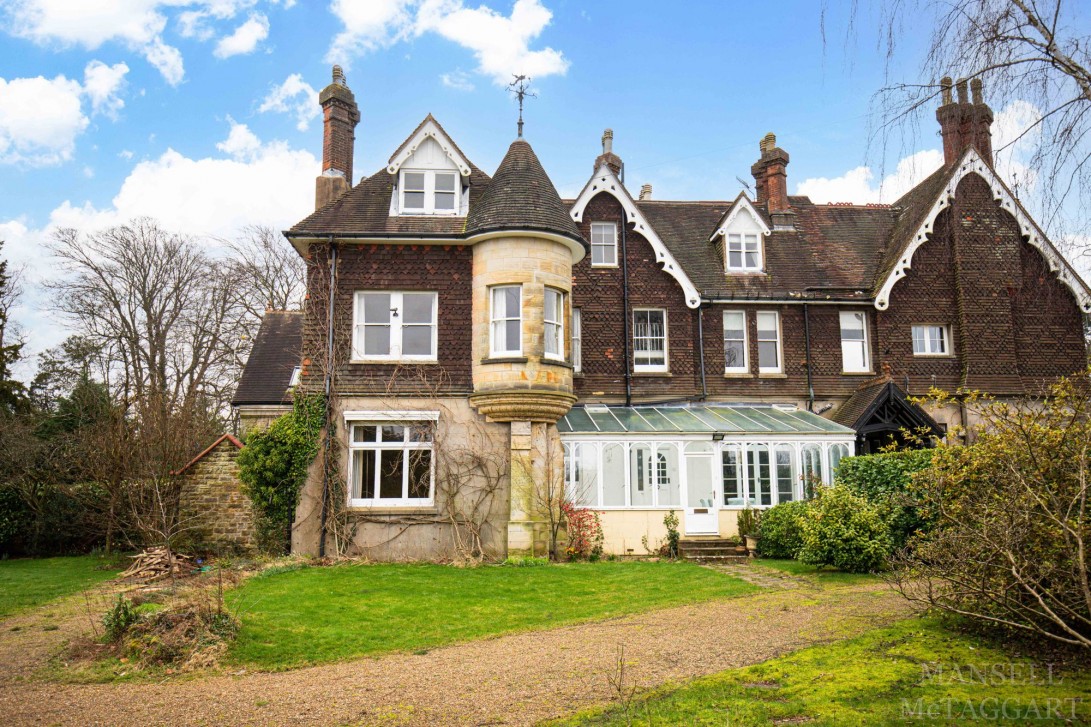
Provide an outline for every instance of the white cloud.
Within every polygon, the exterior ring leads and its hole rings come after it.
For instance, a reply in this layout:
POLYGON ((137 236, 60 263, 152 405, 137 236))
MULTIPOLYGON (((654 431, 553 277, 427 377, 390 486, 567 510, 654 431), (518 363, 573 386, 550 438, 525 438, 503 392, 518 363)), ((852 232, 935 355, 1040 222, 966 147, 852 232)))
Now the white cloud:
POLYGON ((343 24, 344 30, 335 37, 326 60, 346 64, 362 51, 374 50, 391 45, 409 36, 412 23, 411 10, 417 0, 369 0, 365 3, 354 0, 333 0, 329 9, 343 24))
POLYGON ((81 107, 82 88, 79 82, 58 76, 50 80, 40 76, 33 78, 18 78, 7 81, 0 77, 0 163, 15 163, 37 166, 58 164, 71 158, 74 150, 76 137, 85 130, 89 122, 81 107))
POLYGON ((344 30, 336 36, 326 59, 346 65, 362 52, 389 46, 413 36, 435 33, 471 51, 478 62, 478 72, 490 77, 496 84, 507 84, 514 72, 536 78, 566 73, 569 63, 561 52, 548 47, 540 50, 531 50, 530 46, 551 22, 552 13, 537 0, 516 0, 508 17, 484 5, 474 8, 465 7, 463 0, 374 0, 364 3, 347 0, 334 0, 330 10, 344 25, 344 30))
POLYGON ((473 9, 464 7, 461 0, 424 0, 419 9, 415 30, 417 35, 432 31, 472 51, 479 64, 478 71, 490 77, 497 84, 509 84, 513 72, 536 78, 566 73, 569 63, 560 52, 550 48, 530 50, 529 46, 550 23, 553 14, 537 0, 516 0, 509 18, 483 5, 473 9))
POLYGON ((259 107, 260 113, 273 112, 294 114, 297 122, 295 127, 302 132, 307 130, 311 121, 319 117, 321 112, 317 102, 318 91, 304 81, 301 74, 295 73, 287 77, 284 82, 271 88, 259 107))
POLYGON ((112 66, 93 60, 84 69, 84 83, 59 75, 50 80, 40 76, 32 78, 0 79, 0 163, 45 166, 59 164, 72 158, 77 137, 89 126, 89 114, 101 114, 115 120, 125 103, 120 96, 129 69, 123 62, 112 66), (84 98, 90 103, 90 111, 84 112, 84 98))
POLYGON ((994 167, 1000 176, 1022 196, 1033 192, 1037 183, 1037 174, 1029 165, 1029 160, 1035 146, 1040 140, 1042 127, 1038 123, 1042 117, 1040 109, 1031 103, 1021 100, 1016 100, 1011 102, 996 114, 992 129, 992 140, 994 152, 994 167))
MULTIPOLYGON (((31 356, 63 341, 67 333, 52 311, 43 283, 56 276, 55 260, 45 252, 52 232, 59 227, 74 227, 86 232, 126 223, 135 217, 150 216, 172 231, 198 236, 206 244, 215 245, 214 237, 230 237, 249 224, 264 224, 283 230, 313 211, 314 180, 321 163, 308 151, 296 150, 279 141, 262 142, 244 125, 230 121, 230 133, 218 147, 226 155, 192 159, 170 149, 156 159, 140 162, 133 168, 108 206, 97 208, 87 201, 81 204, 66 201, 51 212, 48 223, 38 228, 23 218, 0 221, 0 240, 6 240, 0 255, 16 268, 26 267, 26 293, 13 317, 28 334, 27 354, 31 356)), ((21 366, 20 375, 30 376, 33 360, 21 366)))
POLYGON ((264 14, 256 13, 250 16, 247 21, 238 27, 232 34, 221 39, 214 50, 214 55, 220 58, 227 58, 232 56, 252 53, 268 36, 270 27, 268 19, 264 14))
POLYGON ((796 194, 808 196, 816 203, 837 202, 870 203, 891 203, 940 167, 944 161, 940 150, 922 150, 900 160, 893 173, 887 175, 877 185, 873 184, 874 173, 870 167, 859 166, 836 178, 812 178, 804 180, 797 185, 796 194))
POLYGON ((124 105, 124 101, 118 96, 125 83, 125 77, 130 68, 124 63, 118 63, 112 66, 108 66, 100 61, 94 60, 85 67, 83 90, 91 101, 93 113, 105 115, 116 121, 119 112, 124 105))
POLYGON ((146 60, 161 73, 167 83, 173 86, 179 84, 184 78, 184 63, 181 53, 177 48, 166 44, 157 37, 154 41, 144 46, 142 52, 146 60))
POLYGON ((259 138, 244 124, 239 124, 228 116, 228 121, 230 125, 230 131, 226 140, 216 144, 217 149, 236 159, 250 159, 260 152, 262 146, 259 138))
POLYGON ((263 142, 244 125, 229 119, 230 131, 226 139, 216 146, 225 156, 192 159, 170 149, 156 159, 137 162, 109 207, 99 209, 89 203, 77 204, 66 201, 51 213, 50 226, 76 227, 82 230, 93 230, 126 222, 134 217, 152 216, 169 229, 191 234, 229 236, 248 224, 260 223, 280 227, 290 226, 312 211, 314 179, 321 164, 309 151, 296 150, 279 141, 263 142))
POLYGON ((441 74, 440 79, 443 85, 450 88, 461 91, 471 91, 475 88, 467 73, 461 70, 457 70, 453 72, 441 74))

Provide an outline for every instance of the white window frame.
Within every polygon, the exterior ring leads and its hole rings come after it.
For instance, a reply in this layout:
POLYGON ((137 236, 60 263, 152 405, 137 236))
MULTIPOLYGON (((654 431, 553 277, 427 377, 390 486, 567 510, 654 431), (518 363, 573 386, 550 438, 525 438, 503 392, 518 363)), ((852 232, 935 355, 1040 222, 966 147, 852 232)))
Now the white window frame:
POLYGON ((434 507, 436 481, 435 474, 436 462, 434 446, 435 432, 440 413, 431 411, 350 411, 344 413, 348 445, 348 491, 346 495, 349 507, 434 507), (398 451, 402 451, 402 498, 379 498, 379 481, 380 467, 375 467, 374 497, 368 498, 354 498, 352 490, 355 480, 356 452, 362 451, 371 452, 398 451), (429 493, 427 498, 409 498, 408 493, 410 468, 408 462, 412 451, 429 451, 429 493), (354 427, 372 426, 379 427, 385 426, 404 426, 403 439, 399 442, 354 442, 354 427), (414 426, 419 426, 428 422, 432 436, 430 441, 420 442, 410 441, 409 431, 414 426))
POLYGON ((608 222, 591 222, 591 267, 603 267, 616 268, 618 265, 618 250, 617 227, 616 223, 608 222), (600 262, 595 262, 595 254, 596 248, 602 250, 610 250, 612 260, 604 260, 600 262), (609 231, 609 242, 596 242, 596 231, 603 233, 608 229, 609 231))
POLYGON ((572 315, 571 338, 571 351, 573 370, 576 374, 582 372, 582 315, 581 308, 577 307, 571 308, 572 315))
POLYGON ((763 245, 761 232, 751 232, 725 232, 725 264, 727 272, 744 273, 759 273, 763 271, 763 245), (756 260, 756 265, 747 265, 747 248, 751 243, 754 247, 754 253, 756 260), (731 255, 734 250, 739 253, 741 265, 731 265, 731 255))
MULTIPOLYGON (((667 313, 666 309, 656 308, 639 307, 633 309, 632 317, 633 369, 634 373, 661 373, 669 371, 669 341, 667 313), (663 328, 662 337, 663 345, 662 349, 663 357, 663 364, 642 364, 637 362, 637 330, 636 323, 637 313, 655 312, 662 314, 663 328)), ((647 340, 652 340, 652 336, 646 336, 647 340)))
POLYGON ((784 368, 782 340, 781 317, 779 311, 758 311, 756 314, 756 338, 759 348, 759 356, 758 360, 759 366, 759 374, 764 373, 768 374, 777 373, 782 373, 784 368), (761 338, 762 330, 761 320, 762 316, 774 316, 776 324, 776 336, 774 340, 776 345, 777 359, 777 367, 765 367, 761 366, 760 349, 761 343, 768 343, 770 339, 765 339, 761 338))
POLYGON ((519 284, 503 284, 489 287, 489 346, 491 358, 498 358, 521 357, 523 352, 522 342, 523 334, 523 286, 519 284), (511 321, 512 320, 519 320, 518 350, 507 349, 503 350, 496 350, 496 323, 511 321), (502 318, 497 318, 495 308, 495 297, 498 291, 511 288, 518 289, 519 293, 518 317, 506 316, 502 318))
POLYGON ((458 215, 461 207, 462 185, 458 171, 450 170, 407 169, 400 169, 398 189, 400 213, 410 215, 427 215, 454 216, 458 215), (452 209, 437 209, 435 205, 436 191, 436 175, 449 175, 454 177, 454 205, 452 209), (408 207, 405 200, 405 196, 407 184, 406 173, 411 174, 422 174, 424 178, 424 190, 407 190, 411 191, 424 191, 424 207, 408 207))
POLYGON ((913 348, 913 355, 923 357, 946 357, 951 355, 951 349, 950 326, 939 324, 915 324, 911 326, 911 341, 913 348), (943 351, 938 351, 932 350, 930 329, 938 329, 941 333, 941 338, 943 345, 943 351), (918 352, 916 342, 916 332, 922 328, 924 334, 922 342, 925 350, 918 352))
POLYGON ((567 298, 566 292, 562 289, 546 286, 544 290, 543 307, 543 357, 552 360, 565 361, 565 313, 567 298), (546 317, 546 307, 544 303, 552 294, 556 296, 555 312, 556 320, 551 320, 546 317), (549 352, 549 340, 556 340, 559 351, 549 352), (555 336, 551 339, 550 332, 552 327, 556 330, 555 336))
MULTIPOLYGON (((745 310, 724 310, 723 315, 724 347, 725 351, 724 367, 725 373, 749 373, 749 356, 748 317, 745 310), (726 357, 727 343, 727 320, 729 316, 736 316, 742 316, 742 345, 743 355, 741 364, 733 367, 727 365, 726 357)), ((740 339, 730 339, 737 342, 740 339)))
POLYGON ((839 311, 839 328, 841 335, 841 341, 843 373, 871 373, 870 344, 868 329, 869 323, 866 311, 839 311), (856 315, 862 316, 861 331, 863 335, 862 341, 853 339, 849 340, 844 339, 846 331, 853 332, 853 328, 846 328, 846 319, 854 324, 856 315), (848 347, 859 347, 862 346, 862 362, 860 367, 852 367, 848 366, 849 357, 847 353, 848 347))
MULTIPOLYGON (((438 293, 430 291, 355 290, 353 305, 353 325, 352 362, 378 362, 401 361, 434 362, 438 360, 438 293), (432 295, 431 350, 430 355, 401 355, 404 314, 403 298, 405 294, 432 295), (392 314, 388 324, 390 328, 390 346, 387 354, 364 354, 364 331, 367 326, 376 326, 385 324, 367 324, 360 318, 363 296, 371 294, 390 295, 390 305, 392 309, 398 309, 400 314, 396 319, 392 314)), ((410 324, 419 326, 424 324, 410 324)))

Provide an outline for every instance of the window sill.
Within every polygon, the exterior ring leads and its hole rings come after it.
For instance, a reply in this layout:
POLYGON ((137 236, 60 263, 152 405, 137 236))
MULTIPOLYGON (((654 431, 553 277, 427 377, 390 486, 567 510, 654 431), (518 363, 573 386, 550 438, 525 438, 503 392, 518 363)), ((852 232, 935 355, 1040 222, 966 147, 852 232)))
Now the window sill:
POLYGON ((426 359, 385 358, 366 358, 362 359, 352 359, 347 363, 360 365, 367 364, 396 364, 425 365, 438 364, 438 360, 434 358, 426 359))
POLYGON ((404 217, 455 217, 462 216, 458 211, 444 212, 430 212, 422 210, 403 210, 398 212, 393 216, 404 217))
POLYGON ((493 364, 514 363, 523 364, 528 363, 529 359, 527 357, 514 356, 510 357, 491 357, 480 359, 480 364, 493 364))
POLYGON ((913 356, 914 358, 925 359, 954 359, 956 355, 952 354, 924 354, 914 353, 913 356))
POLYGON ((755 378, 753 374, 749 372, 726 372, 722 375, 726 379, 750 379, 755 378))
POLYGON ((672 374, 668 371, 659 372, 649 371, 634 371, 632 375, 635 377, 645 378, 646 377, 652 377, 671 378, 672 374))
POLYGON ((593 269, 618 269, 619 265, 615 263, 613 264, 596 264, 592 263, 590 267, 593 269))
POLYGON ((765 379, 787 379, 788 375, 782 372, 759 372, 758 378, 765 379))
POLYGON ((540 364, 547 365, 557 366, 574 370, 574 366, 570 362, 560 359, 556 359, 545 357, 543 356, 540 360, 540 364))
POLYGON ((726 269, 725 274, 730 276, 751 277, 767 277, 768 275, 764 270, 742 270, 726 269))
POLYGON ((347 509, 350 514, 396 515, 409 514, 419 515, 424 514, 439 514, 439 508, 433 504, 421 505, 372 505, 350 504, 347 509))
POLYGON ((877 372, 871 371, 864 371, 860 372, 854 371, 852 372, 842 371, 841 376, 875 376, 877 372))

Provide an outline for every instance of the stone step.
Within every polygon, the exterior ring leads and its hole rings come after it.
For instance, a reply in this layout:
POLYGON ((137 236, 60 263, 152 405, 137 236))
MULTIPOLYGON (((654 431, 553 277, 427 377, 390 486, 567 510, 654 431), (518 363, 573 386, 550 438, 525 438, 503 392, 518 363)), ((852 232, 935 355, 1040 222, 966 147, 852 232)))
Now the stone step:
POLYGON ((720 556, 733 556, 746 557, 746 551, 740 552, 736 550, 735 546, 722 546, 720 547, 706 547, 698 549, 692 549, 680 548, 679 551, 682 556, 687 557, 720 556))
POLYGON ((745 555, 707 555, 703 553, 699 554, 687 554, 683 553, 682 556, 684 560, 701 563, 716 563, 747 562, 750 558, 745 555))
POLYGON ((683 550, 692 550, 694 551, 712 549, 733 548, 737 545, 725 539, 712 539, 708 540, 679 540, 679 548, 683 550))

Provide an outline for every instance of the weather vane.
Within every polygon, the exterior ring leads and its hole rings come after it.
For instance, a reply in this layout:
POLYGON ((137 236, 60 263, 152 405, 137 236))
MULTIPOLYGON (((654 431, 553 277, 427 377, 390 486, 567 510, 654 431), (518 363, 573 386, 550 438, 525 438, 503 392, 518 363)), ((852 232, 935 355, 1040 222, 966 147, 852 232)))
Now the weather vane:
POLYGON ((519 139, 523 137, 523 102, 526 97, 536 98, 536 94, 528 90, 531 79, 524 75, 513 74, 514 81, 508 84, 508 89, 515 94, 519 104, 518 135, 519 139))

